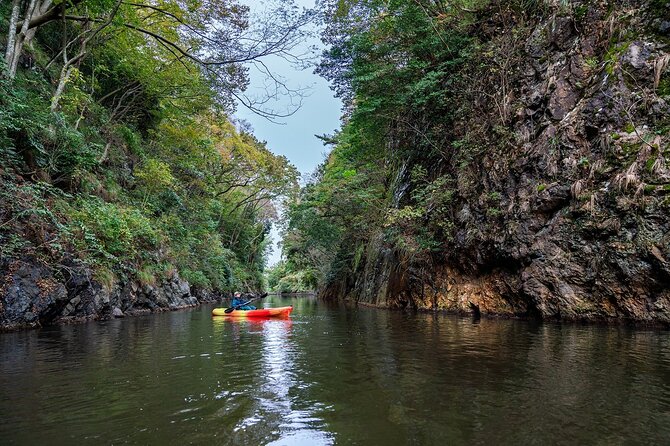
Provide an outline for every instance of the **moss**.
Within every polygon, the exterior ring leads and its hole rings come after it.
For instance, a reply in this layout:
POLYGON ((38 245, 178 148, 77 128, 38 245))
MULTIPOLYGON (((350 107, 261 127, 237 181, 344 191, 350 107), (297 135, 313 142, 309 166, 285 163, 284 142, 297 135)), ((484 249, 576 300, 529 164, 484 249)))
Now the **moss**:
POLYGON ((620 144, 623 151, 626 156, 635 155, 636 156, 640 149, 642 144, 640 143, 628 143, 624 144, 620 144))
POLYGON ((605 64, 605 70, 608 75, 613 75, 618 63, 620 56, 625 53, 630 45, 630 41, 625 43, 619 43, 612 46, 607 52, 604 58, 605 64))
POLYGON ((635 128, 634 124, 629 122, 624 128, 623 130, 627 133, 631 133, 635 132, 635 128))
POLYGON ((594 310, 592 304, 585 302, 580 301, 576 303, 576 304, 573 308, 576 314, 585 314, 590 312, 594 310))
POLYGON ((652 173, 654 164, 655 164, 656 160, 656 158, 652 157, 648 159, 645 164, 645 168, 648 173, 652 173))
POLYGON ((657 93, 658 95, 662 97, 666 96, 670 96, 670 74, 669 76, 667 72, 666 73, 661 79, 658 86, 657 93))
POLYGON ((489 200, 494 201, 500 201, 501 197, 501 194, 498 192, 492 192, 488 194, 488 196, 489 200))
POLYGON ((592 71, 597 69, 599 65, 599 60, 595 57, 585 58, 585 63, 590 70, 592 71))
POLYGON ((487 208, 486 213, 487 216, 491 217, 495 217, 499 216, 502 212, 500 209, 496 208, 487 208))

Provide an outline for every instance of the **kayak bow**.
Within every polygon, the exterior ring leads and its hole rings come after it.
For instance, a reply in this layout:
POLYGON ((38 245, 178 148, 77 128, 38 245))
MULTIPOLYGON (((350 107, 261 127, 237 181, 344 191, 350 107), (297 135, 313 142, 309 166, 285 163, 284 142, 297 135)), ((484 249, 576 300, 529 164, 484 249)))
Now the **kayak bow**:
POLYGON ((261 317, 288 317, 293 309, 292 305, 287 307, 267 308, 252 310, 236 310, 230 313, 225 313, 226 308, 216 308, 212 310, 212 316, 220 316, 240 318, 261 317))

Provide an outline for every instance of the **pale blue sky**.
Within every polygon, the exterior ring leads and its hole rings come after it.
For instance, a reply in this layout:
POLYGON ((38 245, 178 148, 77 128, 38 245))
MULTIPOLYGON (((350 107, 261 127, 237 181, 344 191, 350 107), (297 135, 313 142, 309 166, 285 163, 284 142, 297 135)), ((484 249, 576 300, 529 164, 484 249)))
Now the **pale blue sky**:
MULTIPOLYGON (((303 174, 310 174, 323 159, 326 150, 321 141, 313 135, 331 134, 340 126, 341 104, 340 100, 334 97, 327 81, 313 73, 314 69, 298 70, 282 59, 274 58, 265 61, 266 65, 275 73, 286 79, 291 87, 309 87, 308 96, 303 99, 302 106, 294 115, 280 119, 281 124, 274 123, 240 106, 234 117, 250 123, 256 136, 268 143, 268 148, 277 154, 285 155, 303 174)), ((251 83, 248 93, 260 92, 264 79, 257 73, 251 72, 251 83)), ((280 260, 280 249, 275 246, 274 251, 269 260, 271 266, 280 260)), ((254 8, 262 7, 263 3, 248 0, 241 2, 250 6, 253 14, 254 8)), ((313 7, 313 0, 296 0, 297 4, 306 7, 313 7)), ((317 38, 305 43, 305 48, 309 45, 322 45, 317 38)), ((282 98, 277 108, 281 108, 290 99, 282 98)), ((273 230, 275 245, 279 238, 277 232, 273 230)))

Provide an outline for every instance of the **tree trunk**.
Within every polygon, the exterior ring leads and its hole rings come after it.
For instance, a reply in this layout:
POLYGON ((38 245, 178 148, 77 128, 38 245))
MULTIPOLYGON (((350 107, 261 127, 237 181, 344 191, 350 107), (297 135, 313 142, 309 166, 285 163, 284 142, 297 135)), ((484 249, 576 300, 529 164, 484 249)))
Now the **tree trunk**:
MULTIPOLYGON (((105 28, 111 24, 123 0, 117 0, 115 7, 105 22, 100 25, 96 30, 90 29, 91 23, 86 23, 86 28, 77 39, 81 39, 79 51, 75 57, 68 59, 67 52, 67 38, 64 39, 63 48, 63 58, 64 64, 61 71, 59 83, 51 103, 51 112, 55 111, 58 107, 58 105, 66 84, 69 79, 73 69, 87 56, 88 52, 87 44, 101 32, 105 28)), ((63 20, 65 24, 65 17, 63 14, 63 20)), ((65 32, 63 37, 66 37, 65 32)))
POLYGON ((57 88, 52 99, 51 107, 51 111, 55 111, 58 106, 60 98, 64 90, 66 82, 68 81, 72 71, 73 67, 71 64, 66 63, 62 68, 57 88))
MULTIPOLYGON (((15 38, 13 59, 8 63, 9 71, 9 77, 14 78, 17 70, 18 64, 28 32, 28 26, 30 18, 32 17, 37 9, 36 6, 36 0, 30 0, 26 12, 24 22, 19 33, 15 38)), ((31 37, 35 34, 32 32, 31 37)), ((11 24, 10 26, 10 33, 11 31, 11 24)))
POLYGON ((16 31, 16 27, 18 22, 20 6, 21 0, 13 0, 8 31, 7 40, 7 44, 5 56, 5 61, 7 65, 7 73, 10 79, 14 77, 10 73, 9 67, 12 65, 15 54, 16 31))
MULTIPOLYGON (((44 14, 52 4, 52 0, 46 0, 40 1, 38 0, 34 11, 32 15, 35 16, 39 16, 44 14)), ((36 33, 37 29, 36 27, 32 28, 28 27, 23 43, 23 47, 28 46, 26 45, 31 45, 33 39, 36 33)))

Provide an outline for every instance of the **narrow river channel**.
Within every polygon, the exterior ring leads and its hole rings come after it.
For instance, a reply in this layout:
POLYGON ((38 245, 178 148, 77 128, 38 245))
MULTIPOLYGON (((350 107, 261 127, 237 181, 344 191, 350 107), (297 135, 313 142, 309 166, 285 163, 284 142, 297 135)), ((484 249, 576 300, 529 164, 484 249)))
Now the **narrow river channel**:
POLYGON ((107 444, 308 445, 331 444, 389 445, 417 444, 454 445, 595 444, 599 445, 666 444, 670 441, 670 332, 616 327, 545 324, 506 320, 481 320, 430 314, 411 314, 325 304, 312 298, 269 298, 265 305, 295 305, 295 311, 289 320, 236 321, 210 318, 211 305, 187 311, 13 333, 0 334, 0 444, 107 444))

